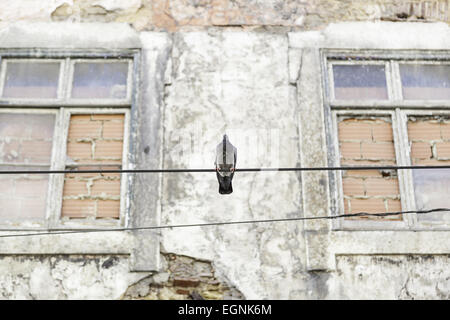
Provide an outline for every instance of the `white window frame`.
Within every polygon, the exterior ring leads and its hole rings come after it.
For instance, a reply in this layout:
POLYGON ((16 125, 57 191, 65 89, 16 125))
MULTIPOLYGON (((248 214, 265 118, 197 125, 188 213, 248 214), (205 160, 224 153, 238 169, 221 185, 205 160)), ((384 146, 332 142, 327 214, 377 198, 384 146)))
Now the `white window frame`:
MULTIPOLYGON (((52 151, 50 170, 65 170, 67 139, 71 114, 125 114, 122 157, 122 170, 130 169, 129 149, 131 108, 136 98, 132 95, 136 91, 135 76, 135 63, 138 54, 138 50, 102 54, 96 51, 92 52, 87 50, 83 53, 77 52, 50 50, 46 54, 39 51, 33 52, 16 52, 0 50, 0 112, 9 113, 28 113, 55 114, 55 124, 52 151), (70 98, 71 87, 73 82, 73 70, 75 62, 90 62, 113 63, 128 61, 127 90, 127 95, 125 99, 74 99, 70 98), (9 61, 16 62, 61 62, 58 83, 57 98, 6 98, 2 97, 3 86, 6 75, 6 66, 9 61)), ((25 219, 20 219, 13 223, 4 223, 0 220, 0 230, 24 230, 45 228, 51 230, 62 230, 98 228, 125 227, 129 219, 129 174, 121 173, 120 212, 119 219, 94 219, 90 218, 82 219, 66 219, 61 217, 64 174, 50 174, 49 178, 45 219, 36 223, 31 223, 25 219)))
MULTIPOLYGON (((356 53, 352 51, 342 51, 324 50, 323 61, 326 67, 324 77, 324 101, 329 113, 328 144, 330 153, 329 165, 340 166, 337 119, 340 115, 353 116, 359 116, 370 115, 391 117, 397 166, 411 166, 410 149, 407 131, 407 121, 409 115, 450 115, 450 100, 403 100, 399 64, 441 64, 450 65, 450 55, 425 53, 421 52, 395 52, 363 51, 356 53), (333 70, 333 65, 363 65, 385 64, 386 82, 388 94, 388 99, 382 100, 337 100, 334 95, 333 70), (351 61, 349 61, 347 56, 351 56, 351 61)), ((332 225, 333 230, 412 230, 416 231, 439 230, 445 231, 450 230, 450 224, 443 220, 438 222, 419 221, 416 214, 404 214, 401 221, 386 220, 382 221, 373 221, 334 219, 332 225)), ((416 206, 412 174, 412 170, 397 170, 401 199, 402 211, 411 211, 416 210, 416 206)), ((330 188, 331 196, 335 201, 336 208, 332 208, 332 214, 339 215, 344 213, 342 178, 342 171, 337 172, 330 172, 331 181, 330 188)))
POLYGON ((138 54, 138 50, 119 52, 115 54, 107 53, 102 54, 87 50, 83 53, 76 52, 56 51, 54 52, 45 50, 44 53, 38 51, 29 53, 25 52, 12 52, 10 49, 5 51, 0 49, 0 107, 32 107, 37 108, 41 107, 45 108, 56 107, 54 108, 74 106, 75 107, 130 107, 133 103, 135 98, 133 94, 137 90, 135 82, 136 74, 136 58, 138 54), (7 70, 7 65, 8 61, 15 62, 33 61, 38 62, 61 62, 60 75, 58 81, 58 93, 57 98, 6 98, 2 96, 7 70), (128 62, 127 89, 127 93, 126 98, 121 99, 109 98, 102 99, 96 98, 71 98, 70 96, 72 89, 74 64, 78 62, 97 63, 107 63, 124 62, 128 62))

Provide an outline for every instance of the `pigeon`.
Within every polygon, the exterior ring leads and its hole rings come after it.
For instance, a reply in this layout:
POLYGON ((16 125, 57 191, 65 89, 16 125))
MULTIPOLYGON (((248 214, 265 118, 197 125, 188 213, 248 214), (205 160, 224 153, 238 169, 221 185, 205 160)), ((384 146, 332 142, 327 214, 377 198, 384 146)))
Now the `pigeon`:
POLYGON ((232 185, 232 181, 234 174, 236 166, 237 153, 237 149, 230 143, 226 134, 225 134, 221 143, 217 145, 216 150, 216 159, 215 161, 216 173, 219 184, 219 194, 231 194, 233 191, 232 185))

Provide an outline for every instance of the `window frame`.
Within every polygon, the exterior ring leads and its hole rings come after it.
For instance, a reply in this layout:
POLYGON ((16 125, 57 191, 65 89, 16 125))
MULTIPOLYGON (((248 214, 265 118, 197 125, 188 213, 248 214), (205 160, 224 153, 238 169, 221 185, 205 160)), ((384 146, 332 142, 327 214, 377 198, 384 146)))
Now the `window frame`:
MULTIPOLYGON (((92 219, 88 218, 82 219, 70 219, 62 218, 61 214, 63 198, 64 174, 53 175, 53 179, 52 199, 56 199, 54 202, 53 214, 51 217, 51 223, 48 229, 68 229, 79 228, 125 226, 127 201, 129 197, 127 183, 129 174, 125 173, 121 173, 120 202, 120 210, 119 219, 92 219)), ((67 146, 67 142, 71 115, 76 114, 124 114, 124 129, 122 153, 122 162, 121 166, 123 170, 129 170, 129 164, 128 153, 129 143, 130 121, 130 110, 121 108, 63 108, 60 115, 60 126, 59 131, 61 135, 60 149, 57 153, 56 158, 56 170, 66 170, 67 146)))
MULTIPOLYGON (((0 112, 27 113, 55 113, 55 123, 50 170, 64 170, 65 166, 68 129, 71 114, 124 114, 124 129, 122 159, 122 169, 130 169, 132 159, 129 153, 132 126, 131 121, 131 116, 138 100, 138 68, 141 54, 139 49, 117 49, 100 50, 96 49, 74 50, 48 49, 0 49, 0 112), (128 62, 127 87, 127 95, 125 99, 73 99, 69 97, 73 80, 73 68, 75 61, 88 62, 128 62), (3 87, 6 74, 6 65, 8 61, 45 62, 60 61, 60 67, 57 94, 57 98, 8 98, 2 97, 3 87)), ((31 230, 44 228, 50 230, 90 229, 118 227, 125 227, 129 220, 130 195, 129 191, 132 177, 128 174, 121 173, 120 212, 119 219, 72 219, 67 221, 61 217, 63 187, 64 183, 64 174, 49 174, 45 219, 38 224, 31 225, 27 219, 21 219, 16 223, 6 223, 0 222, 0 231, 8 231, 31 230)))
POLYGON ((96 49, 74 50, 50 49, 4 49, 0 48, 0 107, 30 107, 37 108, 84 107, 132 107, 136 102, 136 98, 138 82, 138 67, 141 55, 139 49, 119 49, 100 50, 96 49), (73 62, 77 60, 87 62, 129 61, 127 84, 127 97, 124 99, 91 99, 87 98, 79 99, 73 99, 69 97, 73 75, 73 62), (2 97, 4 81, 6 74, 6 62, 24 60, 33 60, 42 62, 52 60, 63 61, 62 66, 61 64, 58 94, 58 98, 8 98, 2 97))
MULTIPOLYGON (((450 54, 446 51, 435 51, 435 52, 415 50, 410 51, 402 50, 344 50, 322 49, 322 70, 323 100, 325 108, 325 128, 327 140, 328 166, 340 166, 337 120, 338 115, 391 115, 397 166, 411 166, 410 149, 407 131, 408 115, 429 115, 450 114, 450 100, 403 100, 399 65, 403 63, 409 64, 413 62, 419 64, 450 64, 450 54), (334 99, 334 88, 332 66, 336 64, 369 64, 381 64, 386 63, 385 71, 388 96, 388 100, 340 100, 334 99)), ((450 230, 450 223, 442 221, 432 223, 417 220, 417 214, 402 215, 402 221, 358 221, 339 219, 333 219, 332 224, 332 230, 405 230, 424 231, 433 230, 446 231, 450 230)), ((403 212, 416 209, 412 170, 397 170, 403 212)), ((344 213, 343 204, 342 176, 341 171, 337 172, 329 171, 331 214, 338 215, 344 213)))

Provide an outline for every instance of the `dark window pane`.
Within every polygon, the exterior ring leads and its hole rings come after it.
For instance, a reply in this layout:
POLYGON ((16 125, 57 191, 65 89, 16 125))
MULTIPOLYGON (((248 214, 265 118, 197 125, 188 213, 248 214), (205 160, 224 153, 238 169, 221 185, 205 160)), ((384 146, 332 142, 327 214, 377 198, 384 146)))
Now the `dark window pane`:
POLYGON ((403 98, 411 100, 418 99, 422 99, 439 100, 450 99, 450 65, 428 65, 408 64, 400 65, 400 70, 402 86, 403 98))
POLYGON ((346 100, 384 99, 388 99, 388 97, 384 65, 333 65, 334 87, 335 99, 346 100))
POLYGON ((34 62, 8 62, 7 65, 6 78, 3 92, 3 96, 9 98, 57 98, 57 93, 58 83, 60 63, 46 63, 42 62, 38 63, 34 62))
POLYGON ((72 98, 126 98, 127 86, 128 62, 122 62, 120 63, 76 63, 75 66, 72 93, 72 98))

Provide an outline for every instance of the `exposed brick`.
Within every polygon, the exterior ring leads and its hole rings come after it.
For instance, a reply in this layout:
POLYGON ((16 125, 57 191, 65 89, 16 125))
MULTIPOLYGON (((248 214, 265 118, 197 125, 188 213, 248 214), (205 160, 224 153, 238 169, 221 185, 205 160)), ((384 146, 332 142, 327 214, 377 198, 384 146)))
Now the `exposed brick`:
POLYGON ((344 195, 363 195, 365 194, 364 185, 364 180, 362 179, 348 178, 343 178, 342 183, 343 181, 343 189, 344 195))
POLYGON ((61 212, 62 217, 79 218, 84 218, 90 216, 96 216, 96 202, 93 200, 66 199, 64 198, 62 205, 62 214, 61 212))
MULTIPOLYGON (((101 173, 97 172, 89 173, 76 173, 79 169, 79 171, 84 170, 120 170, 122 166, 94 166, 90 165, 88 166, 78 165, 74 168, 70 168, 73 169, 74 173, 69 173, 64 176, 67 178, 74 178, 78 179, 93 178, 100 178, 111 179, 116 178, 121 176, 121 174, 119 173, 101 173)), ((109 160, 104 160, 103 162, 113 162, 115 161, 109 160)), ((96 162, 94 159, 92 162, 96 162)))
POLYGON ((430 165, 430 166, 434 165, 438 166, 443 165, 450 165, 450 160, 440 160, 433 158, 431 159, 426 159, 424 160, 418 159, 414 161, 413 162, 414 165, 430 165))
MULTIPOLYGON (((89 142, 68 142, 67 145, 67 155, 71 158, 75 160, 78 159, 92 159, 92 144, 89 142)), ((89 162, 91 161, 87 161, 85 162, 89 162)))
POLYGON ((124 114, 92 114, 92 120, 123 120, 124 118, 124 114))
POLYGON ((438 158, 442 158, 449 159, 450 157, 450 142, 437 142, 436 145, 437 156, 438 158))
POLYGON ((430 143, 426 142, 412 142, 411 147, 411 158, 418 159, 428 159, 432 157, 432 151, 430 143))
MULTIPOLYGON (((119 173, 102 173, 101 176, 106 178, 109 179, 120 178, 121 176, 121 174, 119 173)), ((121 168, 121 166, 107 166, 109 167, 104 167, 105 169, 107 168, 109 170, 120 170, 121 168)), ((116 161, 111 161, 111 163, 115 162, 116 161)))
POLYGON ((435 122, 427 121, 408 121, 408 136, 410 140, 437 140, 441 138, 441 134, 440 127, 439 123, 435 122))
POLYGON ((101 135, 102 125, 102 121, 71 121, 69 128, 68 138, 69 140, 87 138, 99 138, 101 135))
POLYGON ((112 158, 121 159, 122 157, 123 147, 123 143, 120 141, 111 141, 99 140, 101 141, 96 141, 95 148, 94 157, 95 159, 104 158, 112 158))
POLYGON ((96 179, 96 181, 95 179, 91 188, 91 195, 95 196, 104 194, 110 196, 116 196, 120 195, 120 180, 112 180, 96 179))
POLYGON ((120 201, 108 200, 97 200, 97 218, 119 218, 120 214, 120 201))
POLYGON ((89 114, 72 114, 71 117, 71 122, 82 121, 90 121, 92 116, 89 114))
POLYGON ((63 191, 63 196, 71 196, 86 195, 88 194, 87 181, 81 181, 77 179, 65 179, 63 191))
POLYGON ((344 120, 339 123, 339 130, 338 132, 339 136, 339 140, 372 140, 371 124, 367 122, 361 121, 357 121, 353 120, 344 120))
POLYGON ((388 207, 388 211, 391 212, 397 212, 402 211, 401 202, 400 200, 388 199, 387 201, 388 207))
POLYGON ((393 159, 359 159, 361 160, 355 159, 341 159, 340 162, 342 166, 382 166, 395 165, 397 160, 393 159))
POLYGON ((377 195, 384 196, 396 196, 400 194, 399 188, 398 179, 391 179, 381 178, 383 179, 375 178, 370 178, 365 181, 366 191, 368 196, 373 196, 377 195))
POLYGON ((361 146, 361 150, 362 156, 365 159, 395 159, 395 151, 393 143, 378 143, 362 142, 361 146))
POLYGON ((450 140, 450 122, 445 122, 440 124, 441 134, 442 139, 450 140))
POLYGON ((372 124, 372 130, 373 140, 376 141, 393 141, 393 137, 392 126, 390 123, 384 122, 377 122, 372 124))
POLYGON ((360 142, 342 142, 341 141, 340 146, 341 157, 347 159, 360 159, 361 157, 361 146, 360 142))
POLYGON ((103 124, 103 130, 102 137, 105 139, 123 139, 124 129, 124 122, 122 121, 104 121, 103 124))
MULTIPOLYGON (((120 159, 115 160, 107 159, 100 159, 102 160, 96 159, 92 159, 94 160, 85 161, 83 162, 88 163, 94 165, 117 165, 118 166, 122 165, 122 160, 120 159)), ((79 163, 82 163, 80 160, 79 163)), ((110 167, 108 166, 108 170, 110 167)), ((106 156, 105 158, 107 158, 106 156)))
POLYGON ((176 292, 177 294, 181 294, 186 295, 190 294, 190 291, 189 290, 181 289, 177 289, 176 292))
POLYGON ((381 171, 379 170, 346 170, 344 176, 349 177, 382 177, 381 171))
POLYGON ((384 205, 384 200, 379 198, 369 198, 367 199, 350 199, 351 211, 351 213, 364 212, 373 213, 386 212, 385 203, 384 205))
POLYGON ((75 172, 73 173, 69 173, 65 175, 66 178, 77 179, 82 180, 90 178, 101 177, 101 174, 99 173, 76 173, 76 171, 79 170, 94 170, 98 169, 96 167, 88 166, 86 167, 78 166, 74 168, 65 168, 68 170, 72 170, 75 172), (77 170, 73 170, 76 169, 78 169, 77 170))
POLYGON ((175 278, 173 281, 174 286, 185 287, 195 287, 199 285, 200 283, 201 282, 197 279, 179 278, 175 278))

